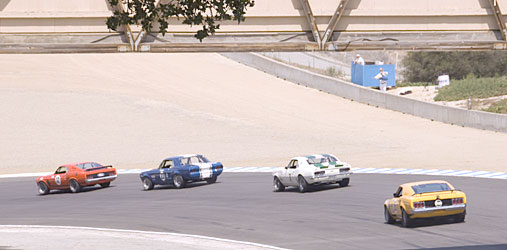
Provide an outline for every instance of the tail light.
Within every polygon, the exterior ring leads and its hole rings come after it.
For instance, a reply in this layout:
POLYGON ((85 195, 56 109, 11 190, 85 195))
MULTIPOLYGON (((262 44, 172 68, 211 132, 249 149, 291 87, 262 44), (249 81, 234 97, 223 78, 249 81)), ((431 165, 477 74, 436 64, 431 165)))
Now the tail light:
POLYGON ((463 204, 464 202, 463 198, 461 197, 459 198, 453 198, 452 201, 452 205, 454 205, 463 204))
POLYGON ((325 173, 325 171, 318 171, 313 174, 316 176, 324 175, 325 173))
POLYGON ((342 168, 341 167, 340 172, 346 172, 350 171, 350 168, 346 167, 348 168, 342 168))
POLYGON ((420 201, 418 202, 414 202, 413 204, 414 208, 425 208, 425 203, 424 201, 420 201))

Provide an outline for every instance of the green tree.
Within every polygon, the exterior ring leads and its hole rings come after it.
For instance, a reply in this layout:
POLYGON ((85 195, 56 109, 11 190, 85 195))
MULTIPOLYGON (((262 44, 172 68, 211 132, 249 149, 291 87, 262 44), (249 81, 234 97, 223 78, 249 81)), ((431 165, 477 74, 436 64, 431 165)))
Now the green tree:
POLYGON ((146 32, 152 32, 154 23, 159 25, 159 32, 164 35, 167 31, 169 18, 174 17, 181 18, 183 24, 203 26, 194 36, 201 41, 206 37, 215 33, 221 26, 215 22, 233 20, 239 23, 245 20, 246 8, 254 6, 254 0, 171 0, 166 3, 155 4, 155 0, 108 0, 112 7, 122 3, 125 7, 125 12, 115 10, 112 16, 107 18, 106 23, 109 29, 117 31, 121 25, 141 25, 146 32))
POLYGON ((507 76, 507 52, 501 51, 484 51, 476 52, 457 51, 453 52, 411 52, 404 58, 403 63, 405 67, 404 75, 408 82, 431 82, 436 80, 439 74, 447 74, 454 79, 464 79, 467 75, 472 74, 478 77, 484 77, 507 76))

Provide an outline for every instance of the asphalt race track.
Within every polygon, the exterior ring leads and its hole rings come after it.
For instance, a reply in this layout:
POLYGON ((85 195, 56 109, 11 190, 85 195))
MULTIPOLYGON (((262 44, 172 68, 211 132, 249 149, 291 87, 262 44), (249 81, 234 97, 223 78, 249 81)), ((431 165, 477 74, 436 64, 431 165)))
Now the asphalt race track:
POLYGON ((423 248, 446 249, 496 249, 507 249, 507 205, 505 193, 507 181, 478 178, 411 175, 353 174, 350 187, 341 188, 337 185, 316 188, 313 192, 301 194, 292 188, 280 193, 272 192, 271 177, 270 173, 224 173, 215 184, 195 183, 184 189, 178 190, 168 187, 157 188, 152 191, 143 191, 137 174, 122 175, 108 188, 88 188, 80 193, 59 192, 44 196, 38 196, 34 178, 14 178, 0 179, 0 224, 82 226, 172 232, 210 236, 259 243, 294 249, 414 249, 423 248), (384 223, 382 206, 385 199, 390 197, 400 183, 428 179, 445 179, 467 193, 468 203, 466 223, 455 224, 444 221, 432 221, 419 223, 417 227, 408 229, 384 223))

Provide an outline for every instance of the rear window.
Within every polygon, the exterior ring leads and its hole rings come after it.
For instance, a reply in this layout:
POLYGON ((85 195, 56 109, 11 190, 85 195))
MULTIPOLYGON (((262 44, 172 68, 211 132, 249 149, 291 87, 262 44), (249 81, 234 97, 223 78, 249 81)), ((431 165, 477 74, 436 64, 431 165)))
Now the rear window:
POLYGON ((320 164, 328 162, 335 162, 338 160, 335 157, 331 156, 325 156, 327 157, 313 158, 308 158, 308 160, 307 160, 309 164, 320 164))
POLYGON ((99 164, 94 162, 90 162, 92 163, 87 163, 77 164, 76 166, 84 170, 94 168, 99 168, 103 166, 99 164))
POLYGON ((431 183, 429 184, 424 184, 412 186, 413 191, 414 189, 415 194, 426 193, 433 192, 446 191, 450 191, 451 189, 448 184, 444 183, 431 183))

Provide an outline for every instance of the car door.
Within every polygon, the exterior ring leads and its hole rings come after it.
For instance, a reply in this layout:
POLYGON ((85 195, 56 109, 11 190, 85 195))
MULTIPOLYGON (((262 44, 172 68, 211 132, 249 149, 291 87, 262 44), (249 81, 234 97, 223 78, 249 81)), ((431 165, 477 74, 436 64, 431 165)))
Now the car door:
POLYGON ((171 184, 172 176, 171 172, 173 167, 174 167, 174 164, 172 160, 166 160, 162 162, 159 169, 159 174, 157 178, 158 179, 159 179, 160 184, 171 184))
POLYGON ((290 184, 290 179, 288 173, 289 170, 288 170, 293 163, 293 160, 291 160, 285 168, 280 172, 279 176, 278 176, 280 180, 283 184, 288 185, 290 184))
POLYGON ((63 166, 62 166, 58 168, 48 181, 50 186, 53 188, 66 188, 69 186, 68 169, 67 167, 63 166))
POLYGON ((287 173, 289 177, 289 181, 290 185, 297 185, 298 169, 298 160, 293 160, 291 165, 289 167, 287 171, 287 173))
POLYGON ((403 190, 404 189, 400 186, 397 190, 393 195, 392 201, 390 205, 390 211, 392 215, 398 217, 398 219, 401 215, 400 201, 402 196, 403 190))

